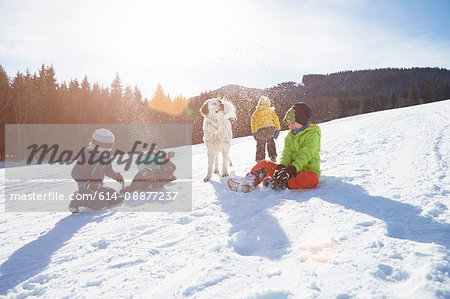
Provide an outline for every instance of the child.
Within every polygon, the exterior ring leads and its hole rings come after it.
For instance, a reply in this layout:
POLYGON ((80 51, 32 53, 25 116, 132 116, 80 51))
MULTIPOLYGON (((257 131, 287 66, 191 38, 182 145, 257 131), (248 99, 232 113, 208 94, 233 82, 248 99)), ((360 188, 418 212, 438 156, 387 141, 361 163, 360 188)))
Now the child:
POLYGON ((162 161, 154 158, 159 156, 160 150, 156 145, 151 153, 144 151, 142 157, 136 161, 139 173, 138 171, 131 184, 124 189, 123 192, 145 191, 161 188, 166 184, 176 179, 177 178, 173 175, 176 169, 175 164, 169 160, 176 154, 174 152, 170 152, 165 155, 162 161), (145 161, 151 161, 148 163, 145 161))
POLYGON ((290 131, 285 139, 285 147, 279 164, 268 161, 261 161, 254 166, 251 171, 242 182, 231 179, 228 182, 230 189, 236 191, 248 192, 252 190, 260 183, 264 180, 263 187, 279 190, 288 188, 293 189, 305 189, 317 186, 320 174, 320 158, 319 154, 321 145, 321 131, 319 126, 307 123, 312 113, 312 109, 303 102, 294 105, 287 111, 284 121, 288 124, 290 131))
POLYGON ((88 146, 72 169, 71 175, 78 184, 78 192, 75 192, 74 198, 69 205, 69 210, 73 213, 79 213, 79 207, 87 207, 94 210, 98 210, 104 207, 120 203, 124 200, 123 196, 115 191, 114 189, 103 186, 103 180, 105 175, 121 183, 124 181, 123 177, 119 172, 115 172, 112 168, 111 161, 111 152, 115 139, 114 134, 107 129, 98 129, 93 134, 88 146))
POLYGON ((258 101, 258 105, 251 117, 251 130, 255 140, 257 141, 256 152, 256 162, 259 162, 265 159, 266 143, 269 157, 272 162, 276 162, 277 155, 276 150, 274 139, 278 138, 280 130, 280 125, 278 116, 274 113, 274 107, 271 107, 270 99, 266 96, 262 96, 258 101))

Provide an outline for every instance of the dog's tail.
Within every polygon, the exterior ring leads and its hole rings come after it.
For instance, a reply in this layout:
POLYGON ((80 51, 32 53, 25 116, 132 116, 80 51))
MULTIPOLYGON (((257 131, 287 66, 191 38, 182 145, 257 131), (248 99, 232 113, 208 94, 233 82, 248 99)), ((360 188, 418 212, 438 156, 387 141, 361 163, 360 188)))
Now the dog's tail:
POLYGON ((222 101, 224 105, 224 113, 227 118, 234 120, 236 119, 236 110, 233 104, 229 101, 225 99, 222 100, 222 101))

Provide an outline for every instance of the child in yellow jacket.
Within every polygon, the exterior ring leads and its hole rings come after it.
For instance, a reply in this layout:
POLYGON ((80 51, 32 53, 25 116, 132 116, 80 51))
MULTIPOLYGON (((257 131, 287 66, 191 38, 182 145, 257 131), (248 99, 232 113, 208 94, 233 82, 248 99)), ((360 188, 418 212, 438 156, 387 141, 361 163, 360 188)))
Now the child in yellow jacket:
POLYGON ((266 143, 269 157, 272 162, 276 162, 277 156, 276 148, 274 139, 278 138, 280 130, 280 123, 278 117, 274 111, 274 107, 271 107, 270 98, 263 96, 258 100, 258 105, 251 117, 251 130, 255 140, 257 141, 256 152, 256 162, 265 160, 266 143))

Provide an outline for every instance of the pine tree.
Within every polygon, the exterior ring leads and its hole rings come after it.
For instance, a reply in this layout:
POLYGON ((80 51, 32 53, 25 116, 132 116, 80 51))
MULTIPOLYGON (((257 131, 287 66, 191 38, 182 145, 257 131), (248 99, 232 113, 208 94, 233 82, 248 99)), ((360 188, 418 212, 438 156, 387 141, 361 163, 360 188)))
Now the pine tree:
POLYGON ((116 75, 111 85, 111 97, 112 115, 112 120, 120 120, 121 115, 121 111, 120 110, 122 109, 121 104, 123 93, 122 84, 118 73, 116 73, 116 75))
POLYGON ((40 119, 37 117, 41 114, 38 113, 40 109, 38 99, 39 95, 36 93, 35 84, 31 75, 28 69, 25 75, 18 72, 12 83, 12 109, 14 112, 13 122, 18 124, 37 123, 40 119))
POLYGON ((120 113, 120 121, 124 123, 135 123, 136 121, 136 114, 133 91, 132 90, 130 86, 126 86, 121 103, 120 108, 121 106, 120 113))
POLYGON ((120 100, 122 97, 123 90, 122 89, 122 84, 118 73, 116 73, 116 75, 112 83, 111 84, 111 97, 120 100))
POLYGON ((370 108, 369 107, 370 101, 370 97, 366 96, 360 102, 360 106, 359 113, 361 114, 368 113, 370 108))
POLYGON ((100 123, 112 123, 114 122, 113 117, 113 106, 111 103, 111 95, 110 91, 108 87, 102 87, 100 92, 99 105, 101 113, 97 118, 102 122, 100 123))
MULTIPOLYGON (((11 93, 10 80, 7 74, 2 65, 0 65, 0 117, 1 121, 0 132, 0 141, 2 145, 6 144, 5 143, 5 124, 12 122, 11 117, 13 113, 12 108, 11 93)), ((0 146, 0 160, 5 160, 5 146, 0 146)))
POLYGON ((434 86, 426 79, 424 79, 424 80, 421 87, 420 94, 421 97, 425 103, 427 103, 431 102, 436 99, 435 98, 436 96, 434 86))
POLYGON ((89 94, 91 90, 90 83, 89 84, 88 79, 86 75, 85 76, 81 84, 81 93, 84 94, 89 94))
POLYGON ((91 88, 90 84, 86 75, 85 75, 81 84, 79 101, 79 111, 78 119, 80 123, 90 123, 95 117, 98 113, 98 111, 93 111, 92 107, 91 92, 91 88))
POLYGON ((135 85, 133 93, 134 98, 136 102, 141 103, 142 101, 142 94, 140 90, 137 86, 138 85, 135 85))
POLYGON ((58 95, 61 101, 62 107, 62 119, 61 123, 70 123, 71 116, 72 110, 72 104, 71 99, 69 95, 69 90, 65 81, 63 81, 58 88, 58 95))
POLYGON ((103 116, 108 113, 102 105, 103 103, 102 89, 100 85, 97 82, 93 84, 90 90, 88 99, 89 103, 89 107, 86 107, 88 108, 90 113, 88 113, 89 118, 88 119, 88 123, 105 123, 103 116))
MULTIPOLYGON (((165 95, 162 86, 158 84, 155 92, 153 97, 150 101, 149 104, 149 108, 156 111, 165 113, 166 114, 170 114, 171 112, 171 102, 169 98, 165 95)), ((163 119, 159 119, 160 123, 163 119)))
POLYGON ((35 83, 36 91, 38 95, 38 99, 41 113, 38 117, 42 122, 47 123, 56 123, 61 120, 63 113, 63 106, 61 101, 58 97, 57 90, 58 86, 56 82, 55 73, 53 66, 47 67, 43 64, 42 64, 37 76, 36 75, 32 78, 35 83))
POLYGON ((70 109, 69 107, 70 113, 70 118, 69 122, 74 123, 81 123, 82 120, 80 119, 81 111, 86 108, 82 108, 80 97, 81 99, 81 92, 79 83, 77 79, 74 79, 69 82, 68 93, 69 101, 70 109))
POLYGON ((92 96, 94 100, 99 100, 99 98, 101 94, 101 88, 100 86, 97 82, 93 84, 92 89, 92 96))
POLYGON ((390 96, 389 99, 387 106, 387 109, 391 109, 397 107, 397 99, 396 95, 394 91, 392 91, 390 96))
POLYGON ((401 94, 401 98, 407 98, 408 96, 408 90, 402 90, 401 94))
POLYGON ((11 113, 10 109, 11 105, 11 93, 10 80, 7 74, 2 65, 0 65, 0 116, 3 124, 8 122, 9 118, 9 113, 11 113))
POLYGON ((192 115, 192 111, 188 112, 188 110, 187 110, 190 100, 185 98, 181 95, 177 95, 174 99, 172 103, 172 112, 175 116, 180 117, 179 122, 179 123, 183 123, 186 121, 186 117, 185 113, 186 114, 192 115))
POLYGON ((408 91, 408 105, 415 105, 419 104, 419 92, 417 86, 414 82, 412 82, 408 91))

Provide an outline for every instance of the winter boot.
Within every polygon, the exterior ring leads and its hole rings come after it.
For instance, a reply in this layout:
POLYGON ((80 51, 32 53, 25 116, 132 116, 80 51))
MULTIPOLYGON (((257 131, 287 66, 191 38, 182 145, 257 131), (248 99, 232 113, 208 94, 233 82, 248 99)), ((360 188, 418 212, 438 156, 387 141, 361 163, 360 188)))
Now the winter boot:
POLYGON ((276 156, 272 156, 271 158, 270 156, 270 161, 276 163, 277 161, 277 157, 276 156))
POLYGON ((276 184, 276 180, 271 177, 269 177, 265 179, 264 178, 263 185, 266 188, 274 189, 274 188, 276 184))
POLYGON ((275 190, 283 190, 287 188, 286 186, 283 187, 282 185, 278 184, 276 180, 272 177, 269 177, 265 179, 264 178, 263 185, 266 189, 267 188, 275 190))
POLYGON ((79 211, 79 207, 76 200, 77 199, 73 199, 69 204, 69 210, 74 214, 78 213, 79 211))
POLYGON ((260 168, 256 170, 247 174, 246 177, 241 180, 232 179, 232 178, 228 180, 228 184, 230 189, 237 192, 241 192, 246 193, 252 191, 257 185, 261 183, 261 182, 267 174, 267 170, 264 168, 260 168))

